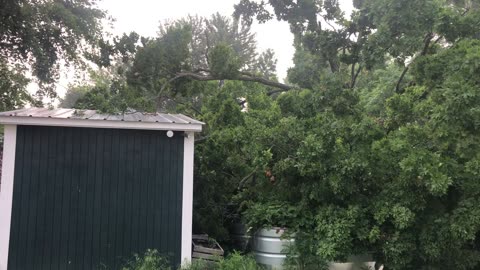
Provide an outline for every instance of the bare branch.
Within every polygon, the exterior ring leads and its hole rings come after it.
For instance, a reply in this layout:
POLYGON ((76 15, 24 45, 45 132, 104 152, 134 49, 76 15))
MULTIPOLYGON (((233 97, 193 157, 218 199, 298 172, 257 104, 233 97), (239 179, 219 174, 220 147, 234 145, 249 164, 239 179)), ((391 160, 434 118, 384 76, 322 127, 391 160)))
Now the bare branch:
POLYGON ((409 66, 406 66, 403 71, 399 79, 396 84, 395 89, 396 92, 398 93, 402 92, 400 90, 400 85, 409 69, 409 66))
POLYGON ((430 46, 430 44, 434 36, 434 34, 432 33, 428 33, 424 40, 424 46, 422 51, 420 55, 426 55, 426 53, 427 53, 430 46))
MULTIPOLYGON (((420 54, 420 56, 423 56, 427 54, 430 47, 431 42, 434 36, 434 34, 430 32, 429 34, 428 32, 424 39, 424 46, 420 54)), ((412 63, 413 63, 416 58, 416 56, 410 63, 409 65, 406 66, 403 71, 399 79, 396 84, 395 89, 395 90, 397 93, 401 93, 400 85, 409 69, 410 64, 412 63)), ((440 37, 439 37, 435 40, 434 44, 440 40, 442 38, 440 37)))
POLYGON ((354 62, 351 67, 351 79, 350 88, 353 88, 354 83, 355 71, 356 62, 354 62))
POLYGON ((257 172, 258 168, 256 168, 246 176, 242 178, 239 182, 238 187, 238 189, 241 189, 249 178, 250 178, 257 172))
POLYGON ((270 86, 281 89, 285 91, 292 90, 290 89, 295 89, 296 87, 289 85, 270 80, 264 78, 252 76, 241 75, 234 79, 237 79, 235 80, 248 81, 260 83, 264 85, 270 86))
POLYGON ((170 83, 181 78, 188 78, 199 81, 229 80, 228 79, 234 80, 255 82, 260 83, 264 85, 271 86, 279 89, 282 91, 275 91, 280 92, 288 91, 296 87, 289 85, 270 80, 264 78, 253 76, 255 75, 245 72, 241 72, 240 75, 233 78, 223 78, 211 75, 210 71, 204 69, 200 69, 195 72, 183 72, 177 73, 177 75, 166 82, 162 87, 158 93, 157 97, 162 96, 165 89, 170 83), (200 74, 199 72, 204 72, 204 74, 200 74))
POLYGON ((363 66, 359 65, 357 70, 352 80, 351 87, 352 90, 354 88, 358 77, 362 68, 362 67, 363 66))

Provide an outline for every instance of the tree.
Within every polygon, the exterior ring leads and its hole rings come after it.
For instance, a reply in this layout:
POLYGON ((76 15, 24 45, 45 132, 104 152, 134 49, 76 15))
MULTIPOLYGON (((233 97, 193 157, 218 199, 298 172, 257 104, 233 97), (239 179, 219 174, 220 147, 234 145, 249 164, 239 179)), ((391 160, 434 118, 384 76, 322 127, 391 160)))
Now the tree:
POLYGON ((158 38, 145 40, 143 45, 136 54, 131 72, 127 75, 129 84, 146 89, 151 92, 152 97, 157 99, 158 106, 160 110, 169 99, 179 94, 185 94, 192 89, 189 85, 200 85, 194 82, 233 80, 248 81, 260 83, 274 88, 289 89, 293 87, 263 76, 260 72, 264 71, 271 72, 267 70, 260 70, 257 63, 263 59, 270 61, 269 68, 273 68, 272 63, 273 54, 263 56, 268 58, 257 58, 254 37, 249 27, 242 24, 237 20, 233 21, 217 14, 210 19, 195 17, 190 17, 161 26, 158 38))
MULTIPOLYGON (((236 15, 265 21, 275 16, 290 23, 296 44, 295 67, 289 70, 289 81, 309 89, 291 91, 281 95, 274 101, 281 110, 282 117, 260 129, 269 131, 262 139, 255 133, 247 143, 269 153, 260 170, 270 176, 257 179, 253 187, 244 190, 245 215, 252 225, 286 225, 296 232, 297 261, 306 268, 316 269, 321 261, 341 260, 354 253, 372 252, 378 266, 383 264, 387 269, 474 269, 479 265, 480 222, 478 218, 477 187, 478 132, 478 76, 472 75, 479 71, 478 28, 470 27, 480 24, 478 4, 468 1, 355 1, 356 10, 350 19, 344 18, 337 1, 283 1, 255 2, 243 0, 236 6, 236 15), (268 13, 268 4, 275 13, 268 13)), ((264 119, 258 118, 252 122, 265 123, 264 119)))
POLYGON ((136 50, 120 84, 113 79, 103 87, 98 84, 84 100, 85 107, 121 111, 127 108, 147 108, 149 103, 135 103, 135 100, 155 100, 154 109, 185 112, 208 123, 196 144, 194 220, 195 231, 207 233, 222 240, 226 240, 227 205, 234 203, 251 226, 287 226, 296 234, 294 263, 304 269, 316 269, 327 261, 341 260, 352 254, 371 252, 378 266, 384 265, 386 269, 477 269, 480 263, 479 154, 479 52, 478 29, 480 14, 476 1, 410 0, 363 0, 354 2, 356 9, 350 18, 345 18, 336 1, 282 1, 256 2, 242 0, 236 8, 236 22, 265 21, 274 17, 289 22, 295 37, 294 67, 289 70, 288 78, 296 87, 277 83, 267 72, 259 73, 261 62, 272 64, 267 54, 247 66, 229 39, 222 39, 213 46, 206 46, 201 19, 192 19, 191 23, 175 22, 165 27, 158 38, 142 40, 142 46, 136 50))
MULTIPOLYGON (((91 54, 98 54, 97 46, 102 39, 102 33, 101 20, 106 17, 105 12, 97 8, 94 1, 87 0, 71 1, 40 1, 18 0, 6 0, 0 2, 0 54, 2 58, 2 69, 16 70, 16 73, 25 75, 27 70, 30 70, 38 83, 40 88, 37 94, 41 97, 55 98, 56 94, 53 83, 58 79, 62 59, 66 65, 74 64, 81 65, 83 57, 87 51, 91 54)), ((12 99, 22 101, 17 104, 5 104, 4 107, 17 107, 31 100, 26 94, 24 79, 9 76, 9 79, 20 79, 20 81, 11 81, 7 84, 14 88, 2 88, 2 91, 8 92, 12 99), (20 86, 24 90, 18 91, 20 86)))
POLYGON ((75 86, 71 85, 68 89, 63 98, 60 98, 59 103, 59 107, 62 108, 75 108, 79 100, 85 96, 91 89, 87 86, 75 86))
POLYGON ((263 140, 271 129, 267 123, 275 123, 281 114, 271 98, 267 96, 267 89, 263 85, 249 82, 233 81, 226 81, 222 88, 213 83, 210 88, 211 94, 206 96, 199 119, 207 123, 201 138, 197 139, 196 146, 195 163, 194 232, 207 233, 218 240, 223 242, 228 240, 228 229, 237 214, 235 207, 236 202, 235 197, 246 183, 258 173, 267 159, 268 152, 264 150, 264 144, 263 140), (243 112, 237 101, 240 96, 248 101, 248 113, 243 112))
MULTIPOLYGON (((408 0, 400 1, 381 0, 373 1, 354 1, 355 10, 350 19, 345 18, 337 0, 321 1, 305 1, 291 2, 272 1, 258 3, 247 0, 243 0, 235 6, 235 17, 251 22, 255 16, 261 23, 275 16, 280 20, 289 22, 295 38, 297 52, 302 51, 310 53, 318 67, 334 73, 344 73, 349 72, 349 77, 345 77, 346 85, 353 88, 362 70, 370 70, 377 65, 384 65, 387 58, 391 58, 406 69, 406 61, 418 55, 426 55, 430 49, 440 42, 446 44, 453 42, 461 38, 474 36, 478 31, 473 26, 478 18, 478 5, 471 1, 412 1, 408 0), (273 8, 273 15, 267 10, 267 5, 273 8)), ((398 79, 397 91, 399 91, 403 77, 398 79)), ((291 72, 296 71, 294 67, 291 72)))
POLYGON ((257 58, 257 62, 254 69, 266 79, 273 80, 277 80, 276 70, 277 60, 274 55, 274 51, 270 49, 269 49, 264 52, 257 58))
POLYGON ((92 61, 98 64, 98 68, 92 68, 88 69, 88 80, 84 80, 79 83, 70 84, 64 98, 60 99, 60 107, 70 108, 93 109, 111 113, 123 113, 128 110, 135 109, 142 111, 155 111, 154 101, 144 89, 138 89, 130 87, 127 83, 127 75, 131 71, 136 53, 139 47, 137 44, 140 40, 146 42, 146 38, 141 38, 136 32, 114 37, 112 41, 102 41, 103 46, 107 52, 99 55, 90 55, 92 61))
MULTIPOLYGON (((277 82, 274 74, 276 61, 272 51, 267 51, 257 56, 254 36, 249 27, 215 13, 211 18, 189 17, 161 25, 158 38, 140 38, 141 46, 135 46, 135 41, 140 37, 131 35, 115 39, 114 44, 107 44, 114 57, 110 64, 117 65, 117 71, 107 68, 111 76, 117 76, 117 79, 126 78, 125 83, 137 97, 141 96, 154 102, 157 111, 175 111, 177 107, 182 108, 188 108, 189 113, 198 114, 200 110, 202 99, 210 85, 208 81, 216 82, 220 85, 224 84, 224 80, 234 80, 258 82, 276 88, 292 88, 277 82), (125 57, 123 51, 129 48, 125 57)), ((125 105, 133 109, 146 110, 147 108, 131 104, 126 100, 125 105)), ((110 108, 119 111, 124 109, 110 108)), ((93 102, 91 106, 96 107, 93 102)), ((150 105, 146 106, 151 109, 150 105)))
MULTIPOLYGON (((94 80, 91 84, 73 88, 65 99, 72 99, 79 89, 89 89, 76 103, 75 108, 96 109, 103 111, 121 113, 127 110, 181 112, 208 122, 208 126, 198 140, 196 168, 194 226, 195 231, 200 233, 207 232, 218 240, 226 240, 228 236, 224 224, 227 205, 231 203, 233 194, 237 193, 238 179, 231 176, 239 177, 246 173, 248 164, 242 163, 242 148, 235 152, 225 144, 234 145, 231 141, 243 131, 241 125, 243 118, 241 100, 248 97, 248 107, 251 112, 256 106, 257 95, 267 99, 266 94, 270 89, 254 82, 236 80, 243 70, 249 70, 261 79, 275 81, 275 62, 273 52, 269 51, 257 57, 253 35, 249 29, 237 30, 234 22, 217 14, 210 19, 198 17, 190 17, 162 25, 157 38, 140 38, 140 45, 130 54, 127 61, 118 66, 124 73, 116 72, 117 68, 103 68, 90 77, 94 80), (206 76, 206 70, 213 75, 207 81, 192 79, 188 76, 175 78, 179 75, 187 72, 193 76, 206 76)), ((114 57, 112 63, 123 62, 114 57)), ((245 132, 244 139, 249 136, 245 132)))
POLYGON ((29 81, 24 75, 23 72, 24 72, 21 66, 17 65, 13 67, 9 67, 7 64, 0 60, 0 110, 3 111, 11 110, 23 106, 27 102, 33 102, 33 100, 28 92, 27 93, 26 87, 29 81))
MULTIPOLYGON (((209 17, 189 16, 178 21, 183 25, 189 25, 191 28, 191 34, 192 38, 190 48, 192 61, 191 62, 191 70, 202 69, 208 69, 208 55, 210 50, 219 44, 228 44, 235 52, 241 63, 241 67, 248 70, 252 70, 255 59, 257 54, 255 36, 251 31, 251 27, 237 20, 233 20, 218 13, 209 17)), ((161 26, 160 36, 165 34, 165 27, 161 26)))
POLYGON ((150 99, 148 93, 142 92, 129 86, 125 78, 125 74, 120 72, 128 68, 128 64, 122 63, 118 65, 111 66, 107 69, 102 69, 94 71, 90 70, 90 82, 83 82, 77 85, 71 85, 64 98, 60 100, 60 107, 97 110, 108 113, 124 113, 134 109, 146 112, 151 112, 155 111, 155 105, 154 101, 150 99))

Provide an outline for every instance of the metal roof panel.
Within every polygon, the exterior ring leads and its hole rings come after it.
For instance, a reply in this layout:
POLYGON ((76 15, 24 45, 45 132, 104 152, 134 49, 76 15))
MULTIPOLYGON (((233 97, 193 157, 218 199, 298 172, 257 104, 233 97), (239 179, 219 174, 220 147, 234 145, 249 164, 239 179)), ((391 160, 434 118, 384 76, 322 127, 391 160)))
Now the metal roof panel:
MULTIPOLYGON (((13 123, 22 124, 21 118, 37 118, 43 122, 43 119, 69 120, 82 121, 82 126, 88 126, 89 121, 98 122, 100 120, 107 122, 117 122, 114 126, 122 125, 118 122, 130 122, 127 126, 136 125, 131 122, 143 123, 147 125, 156 125, 152 128, 158 129, 158 124, 175 125, 181 130, 180 126, 195 126, 194 130, 199 130, 204 123, 200 122, 182 114, 148 113, 134 112, 130 112, 122 114, 108 114, 100 113, 94 110, 67 109, 63 108, 54 109, 40 108, 31 107, 33 108, 27 108, 4 112, 0 112, 0 123, 13 123), (18 120, 13 120, 18 117, 18 120)), ((45 125, 49 125, 48 124, 45 120, 45 125)), ((95 126, 100 125, 96 123, 95 126)))

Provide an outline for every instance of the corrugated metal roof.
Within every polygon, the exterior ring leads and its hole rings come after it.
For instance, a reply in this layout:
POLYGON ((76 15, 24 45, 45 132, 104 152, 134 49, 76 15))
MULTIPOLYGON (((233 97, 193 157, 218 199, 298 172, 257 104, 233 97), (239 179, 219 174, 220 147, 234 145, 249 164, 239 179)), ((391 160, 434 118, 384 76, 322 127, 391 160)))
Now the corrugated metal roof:
POLYGON ((176 124, 186 124, 203 125, 204 123, 193 119, 182 114, 147 113, 136 112, 120 114, 108 114, 98 113, 94 110, 67 109, 61 108, 55 109, 37 108, 28 108, 4 112, 0 112, 0 116, 7 117, 23 117, 44 118, 67 119, 79 119, 97 121, 114 121, 137 122, 176 124))

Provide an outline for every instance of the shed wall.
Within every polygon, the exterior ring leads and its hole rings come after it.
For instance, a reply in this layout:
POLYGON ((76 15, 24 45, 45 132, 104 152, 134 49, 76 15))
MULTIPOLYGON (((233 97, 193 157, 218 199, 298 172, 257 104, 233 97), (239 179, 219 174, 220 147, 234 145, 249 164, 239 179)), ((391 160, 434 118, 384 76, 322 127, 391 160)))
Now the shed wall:
POLYGON ((182 208, 183 155, 184 134, 176 131, 173 138, 168 138, 165 132, 159 131, 27 126, 18 126, 11 228, 8 269, 94 269, 106 266, 110 269, 118 269, 123 260, 135 253, 142 253, 148 248, 158 249, 162 254, 171 255, 173 264, 180 263, 182 208))

